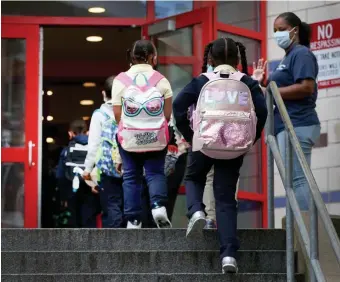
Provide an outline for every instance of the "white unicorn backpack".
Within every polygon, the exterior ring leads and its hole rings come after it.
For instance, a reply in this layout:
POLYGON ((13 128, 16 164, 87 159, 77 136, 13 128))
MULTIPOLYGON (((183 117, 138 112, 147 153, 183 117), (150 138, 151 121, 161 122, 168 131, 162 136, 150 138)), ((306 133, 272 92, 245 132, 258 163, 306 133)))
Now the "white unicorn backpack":
POLYGON ((202 87, 196 107, 193 113, 192 125, 194 133, 192 151, 200 151, 211 158, 218 159, 233 159, 246 153, 252 148, 256 135, 256 128, 257 120, 250 90, 247 85, 240 81, 245 74, 238 72, 228 73, 228 78, 222 78, 220 72, 203 74, 210 80, 202 87))
POLYGON ((139 74, 133 79, 125 73, 121 73, 115 78, 125 85, 126 88, 122 97, 122 114, 118 129, 118 140, 124 150, 131 152, 161 151, 167 146, 169 138, 168 125, 164 115, 164 98, 160 91, 155 87, 160 80, 164 78, 159 72, 155 71, 148 80, 144 74, 139 74), (137 85, 136 80, 138 75, 144 76, 145 81, 145 85, 141 86, 137 85))

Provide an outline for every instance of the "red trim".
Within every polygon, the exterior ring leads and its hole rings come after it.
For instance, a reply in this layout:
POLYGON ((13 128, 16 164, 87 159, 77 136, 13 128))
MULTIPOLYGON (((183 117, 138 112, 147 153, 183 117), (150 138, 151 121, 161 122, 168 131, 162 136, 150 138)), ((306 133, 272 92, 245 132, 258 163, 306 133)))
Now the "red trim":
POLYGON ((148 0, 147 3, 147 21, 152 21, 156 19, 155 14, 155 1, 153 0, 148 0))
POLYGON ((16 24, 23 24, 46 25, 69 25, 92 26, 129 26, 134 25, 139 26, 145 23, 145 18, 121 18, 105 17, 107 18, 99 17, 52 17, 30 16, 1 16, 1 23, 16 24))
POLYGON ((1 149, 2 156, 1 159, 2 162, 19 162, 24 163, 25 172, 24 173, 24 185, 25 189, 24 204, 24 228, 34 228, 38 227, 38 196, 38 162, 40 161, 38 158, 38 125, 40 121, 38 116, 39 94, 39 25, 18 25, 2 24, 1 28, 2 34, 2 38, 22 38, 26 40, 26 67, 25 78, 26 82, 25 105, 25 147, 21 148, 7 148, 1 149), (33 149, 32 157, 35 164, 33 167, 29 167, 28 160, 28 143, 30 140, 36 145, 33 149))
POLYGON ((227 32, 228 33, 237 35, 253 39, 261 41, 266 39, 265 38, 261 32, 258 32, 235 26, 226 24, 219 22, 217 22, 216 25, 217 31, 227 32))
POLYGON ((186 193, 185 186, 183 185, 181 185, 179 189, 178 194, 185 195, 186 193))
POLYGON ((264 202, 265 200, 265 198, 263 194, 255 193, 251 192, 243 191, 239 189, 238 191, 237 198, 240 200, 246 200, 251 201, 264 202))
POLYGON ((98 214, 100 215, 97 215, 96 220, 96 227, 98 228, 102 228, 102 214, 98 214))
POLYGON ((1 162, 24 162, 23 157, 24 156, 26 156, 27 152, 25 148, 21 147, 16 148, 14 147, 12 148, 1 148, 1 162))
POLYGON ((168 57, 164 56, 160 56, 159 58, 158 56, 158 60, 160 64, 176 64, 189 65, 194 64, 197 62, 197 58, 193 57, 195 56, 186 57, 174 56, 168 57))

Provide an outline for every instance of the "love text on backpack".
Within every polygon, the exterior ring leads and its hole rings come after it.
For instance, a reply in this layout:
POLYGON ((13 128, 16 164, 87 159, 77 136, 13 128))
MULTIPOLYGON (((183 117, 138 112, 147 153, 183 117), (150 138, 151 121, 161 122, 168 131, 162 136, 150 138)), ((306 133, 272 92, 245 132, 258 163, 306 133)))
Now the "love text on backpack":
POLYGON ((240 156, 246 153, 252 148, 256 135, 256 126, 257 120, 252 99, 251 93, 247 85, 240 81, 244 74, 238 72, 229 74, 227 78, 220 77, 220 73, 212 73, 202 74, 209 78, 209 81, 205 84, 201 90, 197 105, 192 115, 192 125, 194 133, 193 142, 193 151, 199 151, 210 157, 217 159, 232 159, 240 156))

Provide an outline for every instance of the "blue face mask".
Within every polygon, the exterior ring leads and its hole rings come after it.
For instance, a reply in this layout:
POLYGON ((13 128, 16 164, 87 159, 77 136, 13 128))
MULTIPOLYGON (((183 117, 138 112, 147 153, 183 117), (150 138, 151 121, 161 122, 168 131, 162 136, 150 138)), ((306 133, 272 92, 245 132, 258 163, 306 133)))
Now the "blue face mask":
POLYGON ((208 64, 207 67, 207 72, 213 72, 214 71, 214 67, 208 64))
POLYGON ((291 39, 290 37, 290 33, 296 28, 291 29, 293 30, 287 31, 278 31, 274 33, 274 37, 276 41, 278 46, 283 49, 287 49, 292 43, 295 36, 291 39))

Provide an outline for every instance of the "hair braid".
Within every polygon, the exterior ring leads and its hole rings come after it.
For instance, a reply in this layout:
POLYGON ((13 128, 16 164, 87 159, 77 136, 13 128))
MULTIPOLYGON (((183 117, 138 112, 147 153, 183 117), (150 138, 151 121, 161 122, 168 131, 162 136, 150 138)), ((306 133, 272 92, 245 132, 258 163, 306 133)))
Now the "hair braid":
POLYGON ((238 47, 240 55, 242 70, 242 72, 246 74, 247 76, 248 74, 248 67, 246 55, 246 49, 244 45, 240 42, 236 42, 236 46, 238 47))
POLYGON ((207 71, 207 66, 209 54, 213 45, 213 42, 212 42, 207 45, 206 46, 204 51, 204 55, 202 69, 202 73, 208 72, 207 71))

